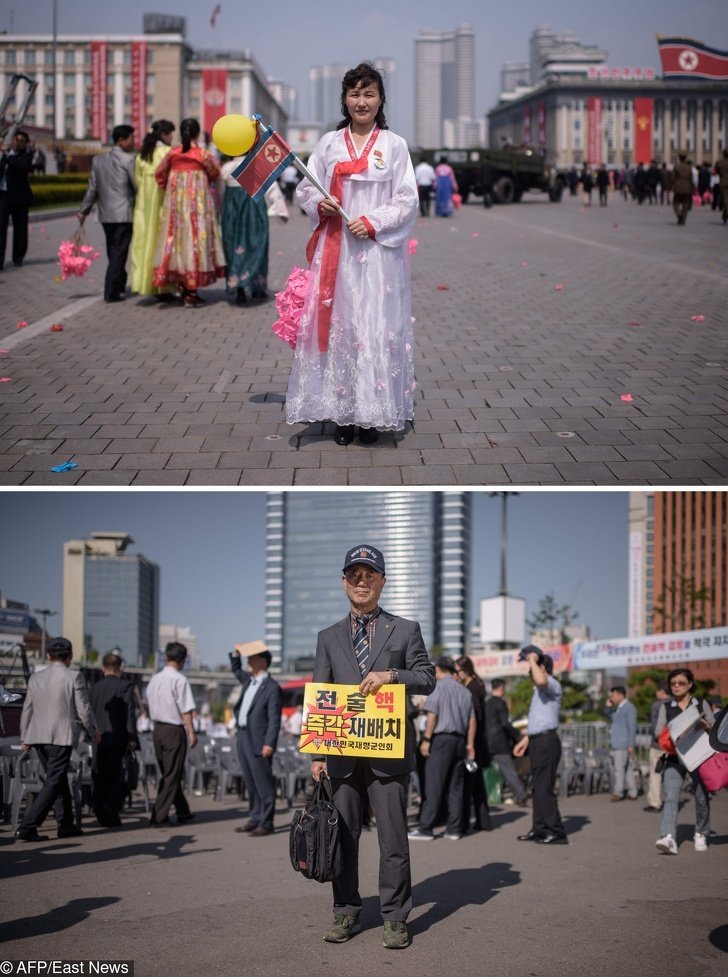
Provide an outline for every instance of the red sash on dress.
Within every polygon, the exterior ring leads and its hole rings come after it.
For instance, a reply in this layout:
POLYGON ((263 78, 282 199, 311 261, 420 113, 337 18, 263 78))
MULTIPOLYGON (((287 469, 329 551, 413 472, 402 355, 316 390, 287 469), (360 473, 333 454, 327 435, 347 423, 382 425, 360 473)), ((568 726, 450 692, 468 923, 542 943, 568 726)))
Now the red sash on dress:
MULTIPOLYGON (((319 239, 326 229, 319 280, 317 323, 318 327, 318 346, 321 353, 328 349, 329 332, 343 229, 343 221, 341 215, 327 218, 320 222, 309 240, 306 251, 307 261, 311 264, 319 239)), ((367 143, 358 158, 348 128, 343 133, 351 161, 336 163, 333 170, 329 193, 342 201, 343 178, 352 174, 362 172, 368 168, 368 156, 380 130, 375 126, 367 143)))

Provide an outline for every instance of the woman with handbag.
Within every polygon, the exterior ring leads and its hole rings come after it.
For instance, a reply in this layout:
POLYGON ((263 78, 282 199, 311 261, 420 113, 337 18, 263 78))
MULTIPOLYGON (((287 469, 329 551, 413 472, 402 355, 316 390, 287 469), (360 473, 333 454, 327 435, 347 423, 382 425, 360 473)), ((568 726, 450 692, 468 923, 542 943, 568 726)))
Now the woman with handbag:
MULTIPOLYGON (((668 686, 672 697, 660 706, 655 733, 663 749, 666 743, 665 735, 668 724, 690 706, 694 705, 701 711, 705 730, 710 729, 714 721, 711 707, 704 699, 700 703, 693 695, 695 687, 693 672, 687 668, 675 668, 668 675, 668 686)), ((656 843, 658 850, 666 854, 678 855, 676 837, 680 795, 685 777, 688 772, 674 751, 663 754, 663 779, 664 801, 660 828, 661 836, 656 843)), ((694 849, 699 852, 707 851, 708 846, 710 807, 709 795, 696 769, 689 773, 695 801, 696 817, 694 839, 694 849)))

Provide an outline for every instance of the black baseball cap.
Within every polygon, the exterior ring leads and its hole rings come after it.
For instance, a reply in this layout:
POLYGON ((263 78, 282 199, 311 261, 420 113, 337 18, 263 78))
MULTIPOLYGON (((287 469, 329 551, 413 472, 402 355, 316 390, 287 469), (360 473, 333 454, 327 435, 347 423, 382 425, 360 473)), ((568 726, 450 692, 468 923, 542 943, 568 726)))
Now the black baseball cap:
POLYGON ((357 564, 363 564, 371 567, 381 574, 385 576, 385 564, 383 554, 376 548, 367 544, 362 544, 349 550, 346 555, 342 572, 346 572, 351 567, 357 564))

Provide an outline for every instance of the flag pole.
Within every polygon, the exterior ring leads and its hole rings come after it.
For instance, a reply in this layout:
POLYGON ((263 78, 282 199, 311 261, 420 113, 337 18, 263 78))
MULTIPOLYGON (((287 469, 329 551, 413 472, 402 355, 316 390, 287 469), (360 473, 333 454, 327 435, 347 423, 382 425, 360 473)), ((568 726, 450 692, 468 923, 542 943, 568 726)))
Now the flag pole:
MULTIPOLYGON (((329 200, 336 205, 344 221, 348 224, 351 219, 345 212, 340 205, 336 203, 331 195, 299 158, 295 152, 293 152, 293 164, 300 173, 321 193, 329 200)), ((267 133, 267 128, 263 123, 260 115, 257 114, 252 117, 261 131, 261 133, 267 133)))

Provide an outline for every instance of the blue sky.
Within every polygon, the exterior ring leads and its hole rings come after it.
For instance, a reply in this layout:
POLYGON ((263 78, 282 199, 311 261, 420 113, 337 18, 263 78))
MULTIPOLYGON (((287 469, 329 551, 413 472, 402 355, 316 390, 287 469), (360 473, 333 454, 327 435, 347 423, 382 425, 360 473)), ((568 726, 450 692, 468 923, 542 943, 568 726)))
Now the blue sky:
MULTIPOLYGON (((493 105, 498 95, 500 67, 503 61, 528 60, 528 38, 536 25, 547 24, 558 30, 573 29, 584 43, 594 44, 609 52, 609 65, 659 67, 655 34, 690 36, 728 51, 728 23, 725 0, 642 0, 611 0, 606 4, 576 4, 564 0, 450 0, 445 4, 436 0, 402 0, 345 5, 327 0, 308 0, 304 3, 244 3, 225 0, 214 30, 209 23, 215 0, 127 0, 122 4, 83 4, 75 0, 58 0, 59 33, 141 33, 143 12, 152 11, 186 16, 188 41, 194 47, 230 49, 250 48, 267 74, 297 86, 306 108, 308 67, 315 64, 336 63, 353 64, 376 57, 392 57, 399 63, 390 122, 394 129, 410 137, 414 97, 413 60, 415 35, 423 28, 446 30, 466 22, 476 31, 476 111, 481 115, 493 105)), ((0 8, 0 29, 17 33, 51 33, 52 0, 5 0, 0 8)))
MULTIPOLYGON (((0 494, 3 530, 0 551, 0 591, 4 597, 29 603, 31 607, 62 611, 62 545, 65 540, 87 537, 93 531, 127 531, 136 540, 132 551, 141 553, 161 566, 161 622, 190 627, 198 637, 203 662, 212 665, 226 661, 226 653, 235 642, 264 636, 265 494, 259 491, 145 492, 129 491, 67 492, 5 491, 0 494)), ((509 540, 508 589, 511 594, 526 598, 529 616, 542 596, 553 589, 559 603, 571 605, 580 612, 578 622, 589 626, 596 638, 621 637, 627 633, 627 528, 628 494, 624 492, 525 490, 509 499, 509 540)), ((474 492, 472 606, 474 623, 480 599, 498 592, 500 565, 500 499, 483 492, 474 492)), ((60 631, 62 616, 49 620, 49 632, 60 631)), ((331 621, 346 611, 343 603, 331 610, 331 621)), ((359 536, 363 527, 354 526, 354 534, 359 536)))

